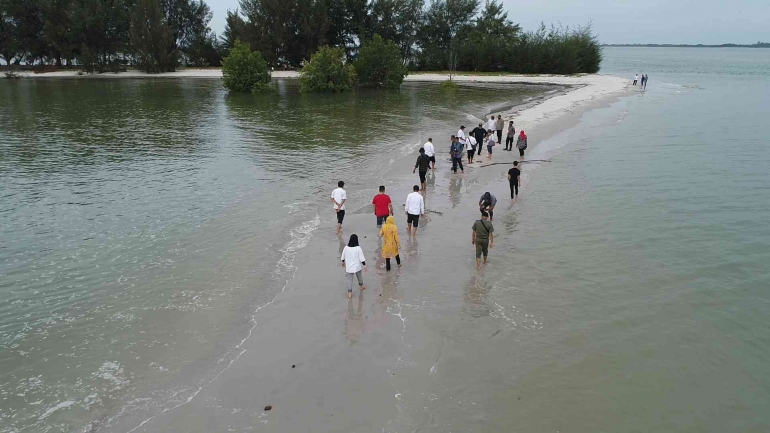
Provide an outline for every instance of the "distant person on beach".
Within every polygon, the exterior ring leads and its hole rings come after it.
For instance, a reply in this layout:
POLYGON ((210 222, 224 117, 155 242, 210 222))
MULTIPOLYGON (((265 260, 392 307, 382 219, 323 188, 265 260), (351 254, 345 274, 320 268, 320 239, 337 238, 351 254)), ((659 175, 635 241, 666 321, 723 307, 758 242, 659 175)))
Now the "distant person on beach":
POLYGON ((642 77, 642 88, 645 89, 646 89, 648 80, 648 75, 644 74, 642 77))
POLYGON ((374 209, 378 230, 383 224, 383 223, 387 217, 393 215, 393 211, 391 198, 385 193, 385 186, 380 186, 378 194, 373 198, 372 203, 374 205, 374 209))
POLYGON ((344 182, 339 180, 338 187, 331 193, 331 200, 334 206, 337 218, 337 227, 336 234, 341 233, 342 229, 342 224, 345 216, 345 212, 346 192, 344 189, 344 182))
POLYGON ((424 147, 426 156, 429 158, 432 165, 432 170, 435 171, 435 148, 432 141, 432 138, 427 139, 429 140, 422 146, 424 147))
POLYGON ((364 254, 362 249, 359 245, 358 236, 355 234, 351 234, 348 244, 344 249, 341 256, 342 266, 345 269, 348 282, 348 298, 352 298, 353 282, 354 276, 357 280, 361 291, 365 290, 362 274, 362 269, 368 269, 365 260, 364 254))
POLYGON ((481 269, 481 258, 483 254, 484 264, 488 263, 488 252, 490 248, 493 248, 494 235, 493 234, 494 230, 492 222, 488 221, 487 219, 489 215, 485 212, 482 212, 480 220, 475 221, 472 227, 472 243, 476 248, 476 257, 477 269, 481 269))
POLYGON ((490 118, 487 123, 487 131, 492 130, 493 132, 496 128, 496 122, 493 114, 490 118))
POLYGON ((397 228, 395 224, 395 219, 393 216, 389 216, 386 221, 385 225, 381 229, 378 236, 383 239, 382 254, 381 252, 382 257, 386 259, 386 271, 391 271, 391 259, 395 258, 396 262, 399 267, 401 266, 399 251, 400 247, 400 242, 397 228))
POLYGON ((423 191, 426 187, 426 180, 427 172, 430 166, 430 161, 429 157, 425 153, 425 149, 420 147, 419 151, 420 155, 418 157, 414 168, 413 173, 419 168, 419 176, 423 191))
POLYGON ((496 197, 489 192, 485 192, 481 197, 479 201, 479 206, 480 212, 484 213, 484 212, 488 213, 491 221, 493 220, 493 211, 496 205, 497 201, 496 197))
POLYGON ((452 143, 450 147, 450 155, 452 159, 452 171, 456 174, 458 165, 459 165, 461 171, 464 173, 464 169, 462 163, 462 159, 464 150, 464 146, 457 140, 455 136, 452 136, 452 143))
POLYGON ((420 216, 424 215, 425 208, 424 207, 424 200, 422 196, 419 192, 420 188, 416 184, 413 188, 413 192, 408 195, 405 204, 405 213, 407 217, 407 233, 416 236, 419 223, 420 216))
POLYGON ((487 134, 487 130, 483 127, 483 123, 479 123, 477 127, 472 130, 470 134, 476 139, 478 150, 478 155, 481 155, 482 148, 482 144, 487 134))
POLYGON ((488 133, 487 150, 488 148, 488 159, 492 159, 491 158, 493 152, 493 148, 496 144, 495 138, 495 134, 493 130, 489 130, 488 133))
POLYGON ((522 129, 519 136, 517 140, 516 147, 518 148, 520 156, 520 159, 523 159, 524 155, 524 150, 526 150, 528 145, 527 142, 527 137, 524 131, 522 129))
POLYGON ((520 176, 521 173, 518 167, 519 163, 518 161, 513 161, 513 167, 508 172, 508 176, 509 184, 511 192, 511 199, 514 199, 519 192, 520 176))
POLYGON ((495 126, 497 134, 497 143, 503 142, 502 141, 502 135, 504 126, 504 122, 501 116, 502 115, 498 115, 495 126))
POLYGON ((510 121, 509 124, 506 137, 505 150, 508 151, 512 151, 515 135, 515 129, 513 121, 510 121))
POLYGON ((631 85, 636 86, 637 84, 638 78, 638 74, 635 74, 633 81, 633 84, 631 85))
POLYGON ((467 154, 468 160, 468 164, 472 164, 475 154, 477 145, 477 141, 472 135, 467 137, 466 142, 466 147, 465 147, 467 154))

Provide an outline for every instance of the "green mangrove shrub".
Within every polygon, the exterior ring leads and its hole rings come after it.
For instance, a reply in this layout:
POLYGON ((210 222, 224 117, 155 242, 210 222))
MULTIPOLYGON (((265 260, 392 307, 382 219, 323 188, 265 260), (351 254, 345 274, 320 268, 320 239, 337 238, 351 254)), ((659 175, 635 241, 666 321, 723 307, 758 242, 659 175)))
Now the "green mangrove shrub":
POLYGON ((266 62, 260 52, 256 51, 252 51, 248 43, 237 40, 232 48, 230 48, 229 53, 222 61, 222 67, 223 83, 225 87, 231 91, 240 92, 260 92, 271 89, 270 84, 271 76, 266 62))
POLYGON ((364 42, 360 50, 358 58, 354 63, 355 72, 360 86, 364 87, 393 89, 399 87, 408 73, 408 70, 403 62, 399 46, 392 41, 385 41, 380 35, 375 35, 371 40, 364 42))
POLYGON ((300 76, 300 92, 340 92, 352 90, 356 83, 356 74, 352 65, 346 63, 345 52, 344 48, 334 48, 327 46, 321 46, 311 57, 310 61, 303 66, 300 76))

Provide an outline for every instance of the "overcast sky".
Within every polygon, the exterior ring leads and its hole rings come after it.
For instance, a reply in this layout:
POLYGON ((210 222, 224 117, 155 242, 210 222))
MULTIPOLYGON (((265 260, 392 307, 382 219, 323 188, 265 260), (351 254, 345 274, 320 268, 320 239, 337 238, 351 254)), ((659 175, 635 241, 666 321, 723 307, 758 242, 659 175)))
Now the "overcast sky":
MULTIPOLYGON (((710 44, 732 43, 751 44, 759 40, 770 41, 770 0, 545 0, 503 0, 511 20, 522 25, 525 30, 535 29, 540 22, 570 25, 583 25, 592 20, 595 32, 602 43, 655 43, 710 44)), ((213 31, 221 34, 224 27, 226 11, 238 7, 238 0, 207 0, 214 14, 211 25, 213 31)))

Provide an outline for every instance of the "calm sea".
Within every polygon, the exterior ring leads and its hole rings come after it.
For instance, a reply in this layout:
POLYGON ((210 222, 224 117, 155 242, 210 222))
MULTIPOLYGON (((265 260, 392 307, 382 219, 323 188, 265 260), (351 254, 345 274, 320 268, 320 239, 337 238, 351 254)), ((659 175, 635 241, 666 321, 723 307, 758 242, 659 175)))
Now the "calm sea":
MULTIPOLYGON (((399 314, 406 322, 393 386, 399 391, 398 416, 383 427, 390 431, 590 432, 607 431, 757 432, 770 430, 770 148, 766 145, 770 130, 770 50, 606 48, 602 73, 627 77, 647 73, 649 86, 584 115, 579 125, 534 146, 527 157, 552 161, 525 166, 521 202, 500 205, 494 221, 498 238, 491 267, 477 275, 464 254, 453 250, 451 237, 422 240, 421 275, 403 274, 399 314)), ((75 431, 102 426, 131 411, 168 408, 210 379, 234 356, 232 350, 251 326, 251 312, 274 297, 301 265, 293 261, 313 233, 327 226, 329 182, 353 176, 349 197, 366 203, 375 185, 396 186, 403 179, 393 170, 428 135, 442 137, 491 110, 541 94, 546 88, 471 87, 449 97, 432 85, 408 84, 399 93, 335 96, 299 95, 290 81, 273 97, 228 96, 215 81, 188 80, 84 81, 0 80, 0 431, 75 431)), ((469 174, 465 181, 437 179, 436 190, 448 192, 447 218, 454 207, 469 205, 483 188, 505 193, 505 183, 482 183, 469 174)))

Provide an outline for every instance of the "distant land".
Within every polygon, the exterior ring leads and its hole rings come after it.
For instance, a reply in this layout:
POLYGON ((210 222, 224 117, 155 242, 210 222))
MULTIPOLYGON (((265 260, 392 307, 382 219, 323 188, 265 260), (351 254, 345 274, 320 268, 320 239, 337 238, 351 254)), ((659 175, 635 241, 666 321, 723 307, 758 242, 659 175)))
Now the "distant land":
POLYGON ((601 46, 612 47, 681 47, 704 48, 731 48, 735 47, 746 48, 770 48, 770 42, 760 42, 762 41, 750 45, 734 44, 730 44, 732 43, 718 45, 696 44, 695 45, 691 44, 601 44, 601 46))

